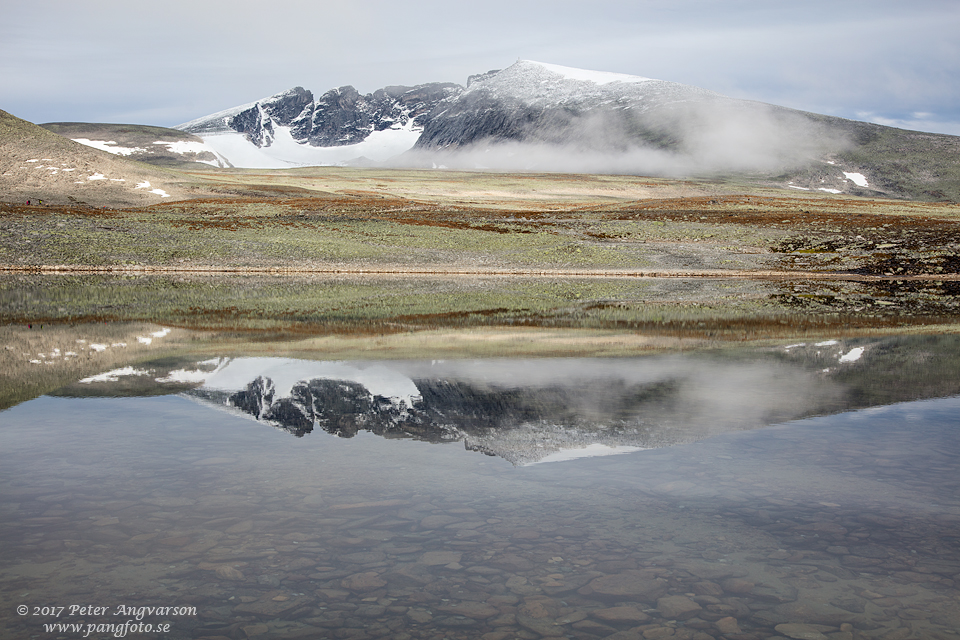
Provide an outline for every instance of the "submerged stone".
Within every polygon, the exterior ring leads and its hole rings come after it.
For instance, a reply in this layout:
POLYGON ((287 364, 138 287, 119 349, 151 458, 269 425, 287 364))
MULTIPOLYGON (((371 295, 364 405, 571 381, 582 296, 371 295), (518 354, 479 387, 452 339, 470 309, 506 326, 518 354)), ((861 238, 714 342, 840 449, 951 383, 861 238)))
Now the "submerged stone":
POLYGON ((340 583, 342 587, 351 591, 360 592, 369 591, 380 588, 387 585, 387 581, 381 578, 377 572, 369 571, 355 574, 343 579, 340 583))
POLYGON ((579 591, 582 595, 604 599, 637 600, 652 603, 665 594, 667 590, 666 584, 661 582, 654 576, 648 573, 640 571, 626 571, 622 573, 594 579, 579 591))
POLYGON ((816 628, 809 625, 797 623, 786 623, 775 626, 776 631, 794 640, 828 640, 828 638, 816 628))
POLYGON ((702 610, 701 606, 686 596, 668 596, 657 599, 657 609, 664 618, 669 619, 684 620, 695 616, 702 610))

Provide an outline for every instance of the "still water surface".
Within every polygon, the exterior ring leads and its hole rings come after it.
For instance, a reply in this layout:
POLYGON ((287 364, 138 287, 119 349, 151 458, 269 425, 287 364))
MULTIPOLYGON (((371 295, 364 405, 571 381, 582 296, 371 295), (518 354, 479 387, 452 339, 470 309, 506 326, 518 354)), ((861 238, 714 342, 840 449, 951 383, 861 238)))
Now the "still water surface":
POLYGON ((173 395, 98 398, 122 375, 96 377, 0 413, 0 593, 4 638, 83 637, 89 624, 118 624, 136 616, 116 607, 196 607, 185 614, 141 612, 143 623, 170 625, 168 632, 127 637, 210 638, 645 638, 958 639, 960 618, 960 396, 934 397, 959 379, 942 352, 950 344, 906 340, 788 345, 724 359, 697 355, 629 359, 366 363, 322 363, 275 359, 215 358, 185 366, 139 366, 156 380, 192 380, 193 388, 173 395), (892 361, 936 368, 937 385, 889 381, 892 361), (69 611, 70 604, 108 607, 101 615, 69 611), (47 631, 44 623, 82 623, 82 630, 47 631), (68 607, 59 617, 31 614, 45 605, 68 607))

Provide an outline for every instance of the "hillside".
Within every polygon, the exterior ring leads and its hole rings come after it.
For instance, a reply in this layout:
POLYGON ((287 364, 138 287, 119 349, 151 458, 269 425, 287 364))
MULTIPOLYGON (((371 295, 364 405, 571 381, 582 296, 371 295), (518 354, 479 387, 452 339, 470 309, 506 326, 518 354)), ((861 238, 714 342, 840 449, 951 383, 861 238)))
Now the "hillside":
MULTIPOLYGON (((847 172, 857 172, 870 176, 869 187, 854 186, 846 190, 853 195, 875 195, 922 200, 960 202, 960 137, 947 135, 905 130, 868 123, 810 114, 811 118, 829 122, 831 127, 853 143, 836 154, 836 160, 847 172)), ((835 166, 825 167, 821 166, 797 171, 788 177, 796 184, 812 186, 819 180, 825 180, 830 173, 836 175, 835 166)))
POLYGON ((133 160, 163 167, 180 168, 198 168, 198 164, 216 167, 231 166, 212 149, 205 145, 202 139, 192 134, 174 129, 146 125, 58 122, 41 124, 41 127, 82 144, 133 160))
POLYGON ((186 197, 189 192, 181 183, 181 179, 175 174, 83 145, 0 110, 0 201, 12 202, 41 201, 45 204, 89 204, 97 206, 117 206, 146 205, 186 197))

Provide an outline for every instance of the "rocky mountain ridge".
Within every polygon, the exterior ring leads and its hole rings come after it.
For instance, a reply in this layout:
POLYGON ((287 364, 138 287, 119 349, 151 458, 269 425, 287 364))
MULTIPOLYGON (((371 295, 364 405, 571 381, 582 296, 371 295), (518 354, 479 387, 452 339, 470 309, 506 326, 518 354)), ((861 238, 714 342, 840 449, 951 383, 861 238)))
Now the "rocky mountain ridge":
POLYGON ((361 142, 374 132, 411 126, 422 129, 427 117, 439 102, 460 93, 461 87, 452 83, 431 83, 414 86, 389 86, 363 96, 352 85, 331 89, 315 100, 311 92, 299 86, 254 103, 179 125, 177 129, 201 136, 233 131, 242 134, 257 147, 269 146, 275 141, 277 127, 287 127, 295 142, 316 147, 331 147, 353 145, 361 142))

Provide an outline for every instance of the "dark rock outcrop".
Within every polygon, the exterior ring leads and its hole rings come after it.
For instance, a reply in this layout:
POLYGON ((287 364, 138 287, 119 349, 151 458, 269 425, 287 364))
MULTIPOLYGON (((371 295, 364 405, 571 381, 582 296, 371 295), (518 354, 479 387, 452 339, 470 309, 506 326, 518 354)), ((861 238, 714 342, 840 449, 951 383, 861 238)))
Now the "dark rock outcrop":
POLYGON ((274 141, 277 127, 289 127, 291 135, 295 141, 317 147, 332 147, 356 144, 363 141, 373 132, 407 126, 412 119, 415 127, 423 127, 428 116, 441 101, 459 94, 463 87, 452 83, 431 83, 414 86, 390 86, 362 96, 352 85, 331 89, 315 100, 311 92, 299 86, 258 102, 232 114, 212 116, 179 126, 184 131, 201 134, 232 130, 245 135, 249 141, 258 147, 270 146, 274 141))

